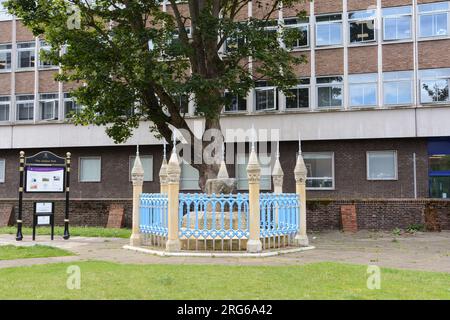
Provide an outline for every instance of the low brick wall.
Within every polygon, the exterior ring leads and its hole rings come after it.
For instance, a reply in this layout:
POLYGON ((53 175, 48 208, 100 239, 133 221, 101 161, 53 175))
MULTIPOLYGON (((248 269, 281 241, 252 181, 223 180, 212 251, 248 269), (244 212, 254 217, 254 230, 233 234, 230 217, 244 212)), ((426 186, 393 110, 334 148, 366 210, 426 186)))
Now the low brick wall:
MULTIPOLYGON (((77 200, 70 200, 69 214, 70 224, 76 226, 95 226, 106 227, 108 222, 109 211, 111 207, 118 204, 124 206, 125 223, 125 227, 131 227, 132 221, 132 200, 126 200, 77 200)), ((48 200, 55 202, 55 224, 60 226, 64 225, 65 204, 65 200, 48 200)), ((24 200, 23 205, 23 221, 25 226, 32 226, 33 203, 37 200, 24 200)), ((0 200, 0 204, 10 204, 14 206, 15 217, 14 221, 16 220, 18 209, 18 201, 4 200, 0 200)))
POLYGON ((420 199, 396 199, 374 200, 320 200, 307 200, 307 225, 308 229, 316 231, 338 229, 342 229, 341 210, 341 206, 356 205, 356 210, 357 226, 359 230, 391 230, 395 228, 405 229, 414 224, 420 224, 425 226, 432 231, 440 230, 450 230, 450 201, 446 200, 420 199), (440 226, 437 228, 431 225, 429 217, 431 212, 434 218, 432 222, 440 226))
MULTIPOLYGON (((432 230, 450 230, 450 200, 414 199, 359 200, 307 200, 307 226, 309 230, 317 231, 328 230, 342 230, 341 206, 350 205, 356 205, 357 229, 362 230, 391 230, 395 228, 405 229, 412 225, 417 224, 427 225, 432 230)), ((123 205, 125 214, 125 227, 131 227, 132 219, 132 200, 101 200, 70 200, 70 224, 78 226, 97 226, 106 227, 111 206, 116 204, 123 205)), ((25 226, 30 226, 32 222, 33 203, 37 200, 24 200, 24 213, 23 218, 25 226)), ((54 200, 56 208, 55 223, 63 226, 65 201, 61 200, 54 200)), ((0 200, 0 204, 10 204, 14 206, 15 216, 17 213, 17 201, 9 200, 0 200)))

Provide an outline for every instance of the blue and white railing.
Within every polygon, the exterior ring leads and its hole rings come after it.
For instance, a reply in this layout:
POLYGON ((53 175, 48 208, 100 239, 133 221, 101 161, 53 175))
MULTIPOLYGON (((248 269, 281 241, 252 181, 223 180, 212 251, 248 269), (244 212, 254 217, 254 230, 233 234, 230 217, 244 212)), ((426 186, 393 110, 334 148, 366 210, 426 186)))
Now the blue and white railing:
POLYGON ((163 245, 163 243, 166 239, 168 234, 168 198, 166 194, 148 194, 142 193, 140 199, 140 232, 145 236, 150 236, 149 240, 154 244, 163 245))
POLYGON ((209 239, 247 239, 249 232, 249 203, 248 194, 226 195, 222 194, 218 195, 196 194, 179 194, 179 226, 180 238, 209 239))
POLYGON ((284 246, 290 243, 299 229, 300 213, 300 199, 298 194, 288 194, 284 193, 280 194, 268 193, 262 193, 260 196, 260 233, 263 247, 275 247, 284 246))

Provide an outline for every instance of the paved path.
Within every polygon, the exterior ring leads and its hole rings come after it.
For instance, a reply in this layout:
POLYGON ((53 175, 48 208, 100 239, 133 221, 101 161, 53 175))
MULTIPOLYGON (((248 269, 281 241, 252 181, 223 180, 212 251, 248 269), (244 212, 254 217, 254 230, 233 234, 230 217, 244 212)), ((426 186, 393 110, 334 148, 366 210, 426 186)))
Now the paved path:
MULTIPOLYGON (((385 232, 370 232, 362 231, 355 234, 346 234, 336 231, 331 232, 317 233, 310 234, 311 244, 317 248, 309 251, 264 258, 235 258, 161 257, 122 249, 123 245, 128 244, 128 239, 104 238, 93 238, 75 237, 67 241, 57 239, 51 243, 46 236, 39 236, 36 242, 45 245, 50 245, 69 250, 78 255, 70 257, 43 258, 0 261, 0 268, 62 262, 69 262, 91 260, 98 260, 122 263, 145 264, 226 264, 249 265, 297 265, 314 262, 331 261, 364 264, 372 264, 387 267, 431 271, 450 272, 450 231, 438 233, 418 233, 413 235, 407 234, 398 236, 385 232)), ((12 235, 0 235, 0 244, 33 245, 31 237, 27 236, 22 242, 17 243, 12 235)))

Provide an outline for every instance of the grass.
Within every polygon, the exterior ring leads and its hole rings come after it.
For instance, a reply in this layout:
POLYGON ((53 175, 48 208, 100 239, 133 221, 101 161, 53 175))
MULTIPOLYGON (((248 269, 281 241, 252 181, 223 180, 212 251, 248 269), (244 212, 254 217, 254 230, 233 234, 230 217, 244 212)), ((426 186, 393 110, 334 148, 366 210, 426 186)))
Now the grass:
POLYGON ((0 247, 0 260, 10 260, 28 258, 37 258, 52 257, 69 256, 74 254, 70 252, 62 249, 53 247, 41 245, 27 246, 23 246, 5 245, 0 247))
POLYGON ((233 300, 244 299, 450 299, 450 274, 388 269, 381 269, 381 290, 369 290, 366 285, 367 277, 367 266, 335 263, 318 263, 299 266, 236 266, 214 265, 129 265, 104 262, 89 261, 73 263, 81 268, 81 289, 69 290, 66 286, 68 279, 68 268, 71 264, 53 264, 0 269, 0 299, 229 299, 233 300))
MULTIPOLYGON (((96 237, 106 237, 125 238, 129 238, 131 235, 131 229, 126 229, 124 228, 120 229, 112 228, 90 227, 73 227, 69 226, 70 236, 96 237)), ((0 227, 0 234, 11 234, 15 235, 17 231, 17 227, 0 227)), ((37 235, 50 235, 50 227, 38 227, 36 231, 37 235)), ((64 227, 55 227, 55 236, 63 236, 64 232, 64 227)), ((25 227, 21 230, 24 235, 32 235, 32 228, 25 227)))

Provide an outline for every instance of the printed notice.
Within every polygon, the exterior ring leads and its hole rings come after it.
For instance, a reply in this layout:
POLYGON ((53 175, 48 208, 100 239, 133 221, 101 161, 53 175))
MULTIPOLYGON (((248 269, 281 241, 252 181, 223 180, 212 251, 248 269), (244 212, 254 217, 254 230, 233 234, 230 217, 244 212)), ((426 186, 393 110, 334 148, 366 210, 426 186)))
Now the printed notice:
POLYGON ((26 177, 26 192, 64 192, 64 168, 58 167, 28 167, 26 177))

